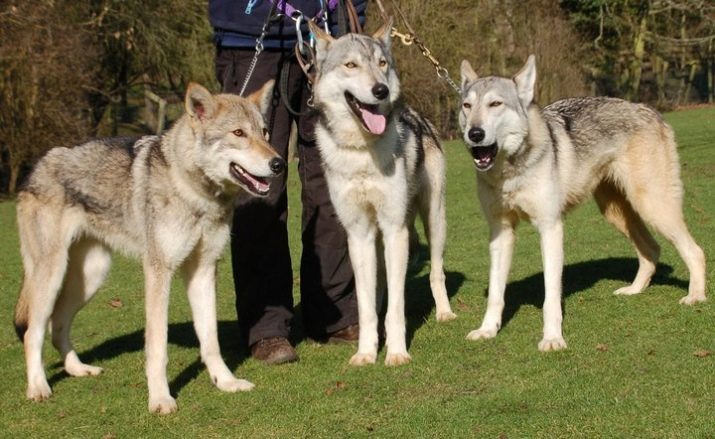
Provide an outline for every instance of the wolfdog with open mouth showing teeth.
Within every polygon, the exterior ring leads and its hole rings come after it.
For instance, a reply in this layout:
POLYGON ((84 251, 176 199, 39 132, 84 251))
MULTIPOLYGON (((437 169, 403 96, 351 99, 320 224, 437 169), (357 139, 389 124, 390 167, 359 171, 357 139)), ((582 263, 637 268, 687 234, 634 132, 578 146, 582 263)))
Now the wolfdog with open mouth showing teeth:
POLYGON ((639 267, 632 284, 616 290, 615 294, 630 295, 640 293, 649 283, 657 265, 660 249, 645 224, 649 224, 673 243, 690 271, 689 293, 680 302, 689 305, 705 300, 705 256, 691 236, 684 221, 682 209, 683 189, 679 174, 679 162, 672 130, 657 112, 646 106, 612 98, 587 97, 560 100, 542 109, 533 104, 536 76, 535 60, 532 55, 514 78, 489 77, 479 78, 467 61, 462 64, 462 101, 459 117, 465 141, 477 171, 479 201, 490 228, 490 268, 487 309, 481 326, 466 337, 473 340, 495 337, 501 325, 506 282, 511 262, 515 228, 520 218, 533 223, 540 233, 545 285, 543 340, 537 345, 542 352, 567 348, 562 333, 561 285, 563 264, 563 230, 562 219, 566 212, 592 194, 605 218, 632 241, 638 255, 639 267))
POLYGON ((15 313, 16 330, 24 345, 28 379, 27 398, 34 400, 44 400, 52 394, 42 364, 42 348, 45 331, 49 323, 53 345, 60 351, 66 372, 73 376, 98 375, 102 368, 81 363, 70 341, 70 327, 76 312, 89 301, 103 282, 111 262, 110 248, 138 258, 144 263, 146 312, 145 349, 150 412, 169 413, 176 410, 176 403, 170 392, 166 374, 169 289, 173 273, 180 269, 185 279, 202 359, 214 384, 221 390, 231 392, 250 390, 254 385, 245 380, 236 379, 221 357, 218 341, 215 302, 216 264, 228 240, 234 207, 239 198, 267 196, 270 186, 269 178, 284 172, 285 163, 267 142, 263 118, 257 104, 269 105, 272 86, 270 82, 266 87, 247 99, 232 95, 213 95, 198 84, 189 84, 185 101, 186 113, 163 137, 149 136, 138 139, 107 139, 90 141, 72 148, 54 147, 38 162, 18 196, 17 217, 25 275, 15 313))

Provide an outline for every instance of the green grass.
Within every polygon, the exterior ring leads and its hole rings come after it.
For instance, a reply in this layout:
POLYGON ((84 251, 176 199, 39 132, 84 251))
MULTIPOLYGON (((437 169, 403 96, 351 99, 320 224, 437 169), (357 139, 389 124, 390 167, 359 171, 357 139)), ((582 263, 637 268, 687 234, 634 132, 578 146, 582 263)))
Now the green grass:
MULTIPOLYGON (((226 394, 213 388, 201 363, 183 287, 178 281, 172 294, 168 375, 179 405, 179 413, 164 417, 148 414, 144 372, 142 279, 140 265, 119 256, 100 294, 77 317, 72 335, 81 358, 106 370, 100 377, 70 378, 62 372, 57 353, 46 342, 45 361, 54 396, 45 403, 26 402, 23 349, 10 324, 22 273, 12 201, 0 202, 0 322, 5 322, 0 331, 0 434, 9 437, 483 437, 684 437, 715 437, 715 355, 695 356, 696 351, 715 352, 714 301, 688 308, 677 303, 687 290, 688 271, 671 245, 659 238, 663 248, 659 270, 646 294, 619 298, 611 293, 633 277, 637 262, 628 242, 603 221, 592 201, 576 210, 566 221, 565 314, 564 330, 569 350, 546 354, 536 351, 542 328, 543 285, 537 233, 526 223, 519 228, 511 277, 507 288, 505 325, 496 339, 484 342, 467 342, 464 335, 479 324, 484 311, 488 269, 487 230, 476 201, 474 169, 460 142, 447 142, 449 238, 445 264, 452 305, 459 318, 446 324, 435 323, 428 283, 428 267, 423 259, 408 277, 408 332, 412 364, 394 369, 383 366, 384 350, 376 366, 356 368, 347 365, 353 346, 323 346, 302 339, 297 346, 300 363, 268 368, 249 358, 238 345, 228 254, 219 266, 219 329, 225 359, 237 375, 258 385, 252 393, 226 394), (120 299, 121 307, 111 306, 112 299, 120 299)), ((680 142, 682 174, 686 189, 684 212, 692 233, 708 255, 708 286, 714 281, 715 205, 713 178, 715 174, 715 108, 667 114, 680 142)), ((299 257, 299 186, 292 166, 290 217, 294 261, 299 257)))

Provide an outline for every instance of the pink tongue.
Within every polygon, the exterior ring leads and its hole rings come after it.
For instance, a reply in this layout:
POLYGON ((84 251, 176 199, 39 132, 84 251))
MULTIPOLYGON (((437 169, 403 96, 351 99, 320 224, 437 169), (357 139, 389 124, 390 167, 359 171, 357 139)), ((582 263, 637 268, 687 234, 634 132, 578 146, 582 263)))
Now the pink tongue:
POLYGON ((254 177, 247 172, 246 171, 243 175, 251 182, 258 191, 266 191, 268 190, 270 186, 264 182, 254 177))
POLYGON ((380 135, 384 132, 386 125, 386 119, 384 115, 373 113, 368 110, 364 108, 360 108, 361 115, 364 122, 370 132, 376 135, 380 135))

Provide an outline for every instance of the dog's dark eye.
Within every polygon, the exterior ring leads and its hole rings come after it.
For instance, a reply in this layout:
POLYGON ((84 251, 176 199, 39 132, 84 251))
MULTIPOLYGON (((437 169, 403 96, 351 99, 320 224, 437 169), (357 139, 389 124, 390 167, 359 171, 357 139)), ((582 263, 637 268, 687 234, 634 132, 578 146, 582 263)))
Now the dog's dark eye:
POLYGON ((471 109, 472 105, 470 103, 466 102, 463 103, 463 108, 467 109, 471 109))
POLYGON ((497 107, 503 104, 502 103, 501 101, 494 101, 489 104, 489 107, 497 107))
POLYGON ((237 129, 233 131, 233 134, 238 137, 244 137, 245 135, 244 131, 241 129, 237 129))
POLYGON ((263 128, 262 133, 263 131, 263 135, 266 140, 269 140, 269 131, 265 128, 263 128))
POLYGON ((387 61, 385 59, 381 59, 379 62, 379 66, 381 67, 385 67, 387 65, 387 61))
POLYGON ((351 61, 344 64, 348 69, 352 69, 357 67, 357 64, 351 61))

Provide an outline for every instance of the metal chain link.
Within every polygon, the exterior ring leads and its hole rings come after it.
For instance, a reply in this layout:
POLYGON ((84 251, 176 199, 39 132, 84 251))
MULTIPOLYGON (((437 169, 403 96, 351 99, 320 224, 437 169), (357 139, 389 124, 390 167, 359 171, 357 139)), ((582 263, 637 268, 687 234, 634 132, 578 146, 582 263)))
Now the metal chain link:
POLYGON ((262 29, 261 34, 258 39, 257 37, 254 55, 252 60, 247 71, 245 78, 238 96, 244 97, 243 96, 246 88, 252 75, 258 60, 259 55, 260 55, 264 48, 263 41, 266 35, 269 23, 269 20, 266 20, 262 29))
POLYGON ((413 32, 403 33, 399 32, 394 26, 391 30, 391 37, 398 37, 401 41, 403 45, 408 46, 414 44, 419 48, 423 56, 432 64, 435 69, 436 73, 439 78, 444 80, 454 89, 457 94, 461 96, 461 90, 460 88, 451 77, 448 70, 436 59, 432 53, 420 39, 413 32))
MULTIPOLYGON (((408 46, 414 43, 420 49, 423 56, 433 65, 439 78, 444 80, 454 89, 457 94, 461 96, 461 89, 451 77, 447 69, 443 66, 440 63, 422 41, 418 37, 410 25, 405 15, 394 0, 393 7, 397 12, 408 30, 408 33, 400 33, 395 26, 391 28, 391 36, 400 38, 403 45, 408 46)), ((383 6, 381 0, 376 0, 381 12, 383 19, 387 20, 387 15, 383 6)))
POLYGON ((438 77, 444 80, 454 89, 457 94, 461 96, 461 90, 459 86, 454 82, 449 74, 448 70, 443 66, 440 63, 432 54, 431 52, 421 40, 415 36, 414 41, 415 43, 422 52, 423 56, 425 56, 432 64, 436 71, 438 77))

